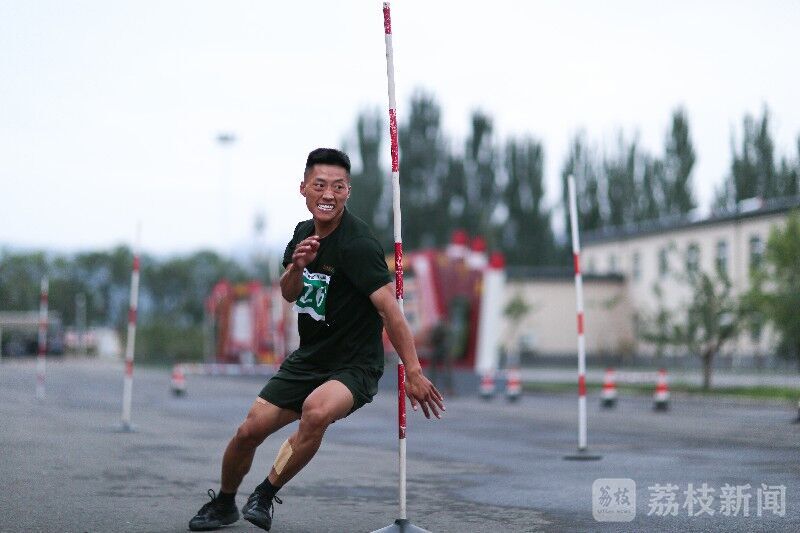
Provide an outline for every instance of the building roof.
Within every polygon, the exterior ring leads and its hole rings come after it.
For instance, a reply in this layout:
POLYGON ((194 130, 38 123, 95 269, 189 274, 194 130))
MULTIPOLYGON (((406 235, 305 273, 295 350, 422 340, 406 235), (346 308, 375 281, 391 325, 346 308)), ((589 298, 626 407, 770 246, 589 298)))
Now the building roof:
POLYGON ((644 221, 618 226, 603 228, 586 232, 580 237, 584 244, 596 244, 636 238, 651 235, 670 232, 689 228, 722 224, 745 219, 767 216, 786 212, 796 208, 800 208, 800 196, 767 199, 755 198, 741 201, 734 210, 713 213, 707 218, 699 219, 691 214, 686 214, 660 218, 656 220, 644 221))

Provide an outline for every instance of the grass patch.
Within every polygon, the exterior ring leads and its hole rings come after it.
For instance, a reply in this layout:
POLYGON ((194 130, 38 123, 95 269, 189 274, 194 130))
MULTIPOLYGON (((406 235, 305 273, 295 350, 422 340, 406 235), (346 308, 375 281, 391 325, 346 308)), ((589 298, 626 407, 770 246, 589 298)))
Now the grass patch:
MULTIPOLYGON (((692 395, 720 397, 721 396, 776 400, 783 400, 795 402, 800 398, 800 388, 796 388, 776 386, 748 386, 714 387, 709 391, 704 391, 700 386, 684 384, 670 384, 670 391, 692 395)), ((578 383, 524 383, 523 390, 527 392, 554 393, 561 393, 576 392, 578 383)), ((618 384, 617 389, 619 393, 646 395, 652 395, 654 391, 654 385, 640 384, 618 384)), ((587 392, 598 393, 602 390, 602 384, 587 384, 587 392)))

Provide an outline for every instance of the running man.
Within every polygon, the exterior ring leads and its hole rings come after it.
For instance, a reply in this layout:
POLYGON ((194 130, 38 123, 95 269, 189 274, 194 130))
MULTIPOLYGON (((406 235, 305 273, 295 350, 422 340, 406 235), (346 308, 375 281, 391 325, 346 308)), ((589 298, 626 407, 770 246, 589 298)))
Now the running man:
POLYGON ((190 521, 189 528, 195 531, 211 530, 238 521, 239 512, 235 504, 235 495, 253 460, 256 449, 266 438, 291 422, 299 420, 299 427, 281 446, 267 478, 255 488, 241 511, 245 519, 265 530, 270 529, 278 491, 308 463, 318 450, 327 427, 370 402, 377 391, 385 362, 381 337, 384 326, 406 369, 406 390, 413 409, 421 408, 425 416, 440 418, 444 407, 442 395, 422 373, 411 332, 395 298, 394 285, 386 264, 382 248, 367 225, 345 209, 350 193, 350 160, 346 154, 336 149, 320 148, 309 153, 300 191, 313 218, 298 224, 284 254, 284 272, 280 280, 281 293, 298 314, 300 347, 287 357, 276 374, 267 382, 224 452, 219 493, 208 491, 211 498, 190 521))

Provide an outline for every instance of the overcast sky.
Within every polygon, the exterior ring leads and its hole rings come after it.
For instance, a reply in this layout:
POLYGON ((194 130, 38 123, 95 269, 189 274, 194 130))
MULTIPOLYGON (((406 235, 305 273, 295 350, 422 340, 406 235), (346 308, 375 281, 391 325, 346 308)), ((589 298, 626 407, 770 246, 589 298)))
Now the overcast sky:
MULTIPOLYGON (((377 1, 86 1, 0 0, 0 246, 82 250, 132 242, 137 220, 142 220, 144 249, 157 253, 183 252, 205 246, 239 253, 254 246, 253 219, 260 212, 267 226, 260 245, 282 249, 297 221, 309 217, 297 189, 306 155, 315 146, 338 146, 354 137, 354 120, 359 109, 388 107, 381 3, 377 1), (218 132, 234 132, 237 142, 223 147, 215 141, 218 132)), ((479 108, 494 117, 498 142, 510 135, 530 134, 545 142, 548 203, 554 206, 559 195, 558 177, 570 136, 582 129, 600 146, 612 146, 620 128, 629 135, 638 134, 644 147, 661 154, 672 110, 680 104, 687 109, 698 159, 693 177, 701 204, 707 205, 730 165, 730 132, 740 131, 742 116, 770 107, 778 152, 796 158, 795 140, 800 132, 799 73, 797 66, 800 3, 793 1, 670 1, 439 2, 428 0, 397 0, 392 6, 399 121, 404 123, 409 96, 418 87, 430 91, 442 105, 444 129, 456 148, 462 147, 471 110, 479 108)))

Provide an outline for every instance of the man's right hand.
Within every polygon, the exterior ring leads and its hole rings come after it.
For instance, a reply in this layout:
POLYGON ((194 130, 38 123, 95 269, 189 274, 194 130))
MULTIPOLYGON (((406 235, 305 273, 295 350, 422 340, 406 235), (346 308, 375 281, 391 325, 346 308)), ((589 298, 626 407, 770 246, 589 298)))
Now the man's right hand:
POLYGON ((320 246, 319 238, 316 234, 305 239, 296 245, 295 249, 292 255, 292 262, 281 276, 280 283, 281 292, 284 299, 289 302, 294 302, 299 296, 303 289, 303 272, 306 266, 315 260, 320 246))
POLYGON ((315 259, 320 245, 319 238, 317 235, 313 235, 298 243, 292 255, 292 264, 301 271, 315 259))

